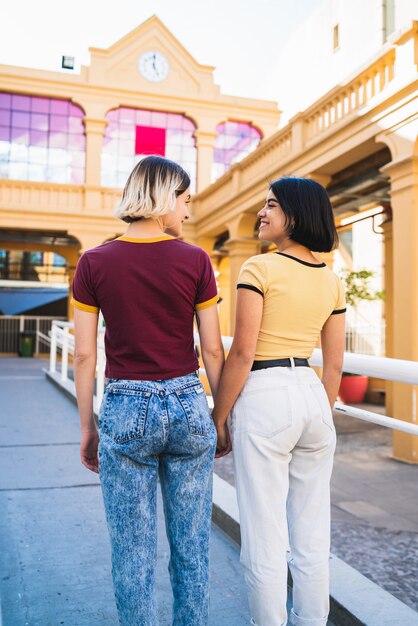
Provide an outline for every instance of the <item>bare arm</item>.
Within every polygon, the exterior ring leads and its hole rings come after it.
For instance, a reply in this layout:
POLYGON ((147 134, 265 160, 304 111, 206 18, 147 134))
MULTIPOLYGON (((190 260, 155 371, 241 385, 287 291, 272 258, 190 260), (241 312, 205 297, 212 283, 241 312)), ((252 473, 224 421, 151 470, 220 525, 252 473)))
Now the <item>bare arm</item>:
POLYGON ((217 396, 218 388, 224 362, 224 353, 219 324, 219 319, 216 305, 197 311, 196 312, 196 319, 199 333, 202 357, 214 401, 217 396))
POLYGON ((263 296, 251 290, 240 288, 237 293, 236 325, 233 342, 222 375, 219 390, 212 415, 217 429, 221 429, 224 425, 233 406, 246 381, 254 359, 258 335, 262 317, 263 307, 263 296))
POLYGON ((322 379, 331 407, 334 405, 338 392, 341 379, 344 347, 345 335, 345 314, 336 314, 329 317, 324 326, 321 333, 321 342, 323 357, 323 370, 322 379))
POLYGON ((75 387, 80 418, 81 437, 80 454, 82 463, 89 469, 97 473, 98 467, 97 449, 98 445, 98 435, 93 414, 94 383, 97 353, 97 334, 98 314, 75 309, 74 314, 75 341, 74 364, 75 387))

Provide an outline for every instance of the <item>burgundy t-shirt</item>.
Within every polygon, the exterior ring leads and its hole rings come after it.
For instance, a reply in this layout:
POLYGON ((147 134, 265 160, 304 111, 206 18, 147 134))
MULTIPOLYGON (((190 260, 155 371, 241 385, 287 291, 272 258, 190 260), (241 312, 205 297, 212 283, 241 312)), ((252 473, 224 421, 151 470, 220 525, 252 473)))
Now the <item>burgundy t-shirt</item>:
POLYGON ((178 377, 195 371, 199 367, 194 348, 193 333, 193 320, 195 311, 216 304, 218 297, 214 273, 208 254, 200 248, 168 236, 152 239, 132 239, 125 236, 85 252, 78 261, 73 284, 73 305, 80 309, 96 313, 101 309, 105 322, 106 378, 156 380, 178 377))

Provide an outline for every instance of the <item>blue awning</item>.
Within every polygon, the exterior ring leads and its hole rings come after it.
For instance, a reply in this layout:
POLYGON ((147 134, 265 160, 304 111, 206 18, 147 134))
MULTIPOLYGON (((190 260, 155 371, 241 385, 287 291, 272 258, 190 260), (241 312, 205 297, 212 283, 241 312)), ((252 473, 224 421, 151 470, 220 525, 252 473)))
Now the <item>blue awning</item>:
POLYGON ((0 289, 0 312, 5 315, 16 315, 40 306, 68 297, 68 288, 9 288, 5 287, 0 289))

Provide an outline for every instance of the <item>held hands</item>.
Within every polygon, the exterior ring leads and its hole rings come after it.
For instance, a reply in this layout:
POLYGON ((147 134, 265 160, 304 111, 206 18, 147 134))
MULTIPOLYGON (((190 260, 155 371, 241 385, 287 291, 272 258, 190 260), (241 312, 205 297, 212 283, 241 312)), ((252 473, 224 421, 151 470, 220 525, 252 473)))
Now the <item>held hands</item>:
POLYGON ((98 453, 99 435, 97 429, 93 429, 91 430, 82 430, 81 434, 80 451, 81 462, 86 468, 96 473, 99 473, 98 453))
POLYGON ((229 430, 226 423, 221 426, 216 426, 217 432, 217 442, 216 449, 215 458, 219 458, 228 455, 232 450, 232 445, 229 430))

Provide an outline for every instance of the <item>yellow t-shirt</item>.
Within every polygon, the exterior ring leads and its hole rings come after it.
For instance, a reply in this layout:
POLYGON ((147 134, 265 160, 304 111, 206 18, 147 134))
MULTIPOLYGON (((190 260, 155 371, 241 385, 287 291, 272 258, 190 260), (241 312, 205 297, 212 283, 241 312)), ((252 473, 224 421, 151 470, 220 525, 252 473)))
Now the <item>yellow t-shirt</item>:
POLYGON ((329 315, 343 313, 346 309, 344 290, 339 279, 324 263, 314 265, 285 254, 275 252, 255 256, 247 260, 241 268, 237 287, 255 290, 263 296, 264 302, 262 319, 256 347, 255 360, 267 360, 291 357, 309 358, 317 343, 321 331, 329 315))

